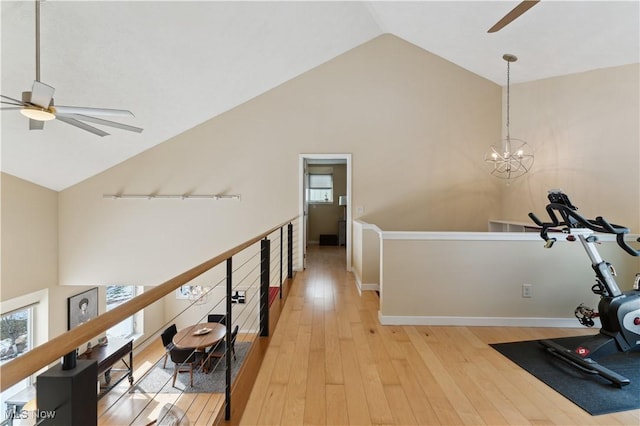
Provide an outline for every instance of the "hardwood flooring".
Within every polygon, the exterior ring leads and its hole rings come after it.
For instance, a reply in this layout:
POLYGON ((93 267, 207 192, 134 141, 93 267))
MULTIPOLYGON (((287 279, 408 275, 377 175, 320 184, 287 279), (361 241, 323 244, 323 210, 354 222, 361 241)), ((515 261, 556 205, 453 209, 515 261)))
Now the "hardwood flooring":
POLYGON ((489 347, 490 343, 594 333, 593 330, 579 329, 490 327, 381 326, 377 320, 378 298, 374 292, 358 294, 352 274, 346 272, 344 248, 317 246, 309 249, 307 270, 297 274, 240 421, 241 425, 296 425, 309 424, 332 425, 609 425, 640 425, 640 410, 599 416, 590 415, 489 347))
MULTIPOLYGON (((141 393, 129 393, 129 385, 125 380, 104 396, 98 403, 98 426, 147 425, 157 418, 161 408, 166 403, 171 403, 176 405, 186 412, 190 421, 191 425, 210 425, 214 424, 216 417, 224 404, 224 394, 200 394, 160 393, 153 395, 141 393)), ((164 356, 165 350, 159 339, 135 354, 134 363, 134 379, 142 378, 145 372, 164 356)))
MULTIPOLYGON (((247 363, 258 375, 250 394, 248 385, 239 386, 249 401, 233 404, 232 424, 251 425, 544 425, 640 425, 640 410, 599 416, 591 416, 489 347, 490 343, 594 333, 585 329, 484 327, 381 326, 377 319, 378 299, 374 291, 358 294, 352 274, 346 272, 344 248, 316 246, 309 249, 307 270, 297 273, 276 316, 272 316, 272 323, 278 320, 269 342, 260 340, 258 354, 265 354, 258 372, 258 363, 247 363)), ((99 425, 146 424, 153 420, 164 403, 173 401, 187 412, 191 425, 211 425, 217 422, 224 403, 222 394, 147 395, 127 393, 126 381, 99 402, 99 425), (139 413, 138 419, 132 423, 132 418, 139 413)), ((162 356, 164 350, 158 341, 136 355, 134 377, 141 377, 143 372, 162 356)))

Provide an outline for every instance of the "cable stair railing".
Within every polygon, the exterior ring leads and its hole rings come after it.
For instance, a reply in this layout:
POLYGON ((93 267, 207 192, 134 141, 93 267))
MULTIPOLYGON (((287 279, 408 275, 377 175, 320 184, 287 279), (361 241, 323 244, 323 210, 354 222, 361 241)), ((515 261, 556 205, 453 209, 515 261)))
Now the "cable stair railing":
MULTIPOLYGON (((35 387, 38 394, 33 424, 52 424, 45 414, 55 412, 57 425, 66 415, 72 420, 68 425, 88 425, 74 412, 79 404, 73 404, 73 394, 63 398, 59 395, 47 402, 45 385, 51 376, 66 375, 68 371, 59 372, 64 366, 59 362, 82 366, 91 362, 78 357, 78 349, 104 335, 111 328, 133 315, 146 309, 162 312, 162 325, 151 331, 146 330, 130 352, 132 359, 144 359, 143 365, 127 365, 127 358, 121 358, 130 370, 120 374, 128 375, 129 381, 109 387, 107 392, 100 392, 100 381, 104 382, 108 376, 95 377, 96 410, 89 413, 96 425, 123 424, 137 425, 162 424, 160 416, 171 416, 177 412, 189 418, 191 424, 214 424, 231 419, 238 411, 231 405, 234 378, 247 362, 236 362, 238 351, 245 361, 251 357, 255 342, 269 335, 269 305, 276 292, 282 297, 283 283, 291 283, 293 277, 294 225, 298 218, 294 217, 160 284, 98 316, 40 345, 0 366, 0 388, 5 389, 37 373, 35 387), (222 324, 224 337, 206 352, 192 352, 202 360, 190 374, 176 373, 177 378, 193 375, 205 378, 224 372, 224 388, 213 391, 207 386, 202 393, 196 385, 191 389, 176 387, 173 383, 173 370, 162 368, 170 354, 160 343, 160 336, 166 327, 177 324, 182 328, 194 324, 208 324, 209 314, 222 314, 228 319, 222 324), (154 376, 155 386, 149 393, 141 385, 149 382, 152 373, 160 368, 164 383, 159 383, 154 376), (185 288, 199 289, 196 295, 189 295, 186 301, 176 301, 177 291, 185 288), (126 420, 122 416, 124 406, 134 409, 126 420), (215 374, 203 375, 203 368, 215 374)), ((24 413, 13 413, 14 418, 7 412, 5 418, 0 420, 0 425, 10 425, 15 418, 25 418, 24 413)), ((92 396, 82 395, 83 405, 91 405, 92 396)))

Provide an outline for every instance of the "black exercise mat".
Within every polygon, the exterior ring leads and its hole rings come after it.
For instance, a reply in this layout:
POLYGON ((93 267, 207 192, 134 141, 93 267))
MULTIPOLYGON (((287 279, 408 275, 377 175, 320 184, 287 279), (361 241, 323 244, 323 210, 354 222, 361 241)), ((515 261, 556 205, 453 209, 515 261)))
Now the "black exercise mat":
MULTIPOLYGON (((536 340, 509 343, 491 344, 492 347, 521 367, 592 415, 598 415, 635 409, 640 409, 640 350, 636 350, 626 353, 617 353, 598 360, 600 364, 630 379, 631 383, 621 388, 615 387, 607 380, 599 376, 582 372, 551 354, 536 340)), ((570 348, 588 336, 566 337, 552 340, 566 347, 570 348)))

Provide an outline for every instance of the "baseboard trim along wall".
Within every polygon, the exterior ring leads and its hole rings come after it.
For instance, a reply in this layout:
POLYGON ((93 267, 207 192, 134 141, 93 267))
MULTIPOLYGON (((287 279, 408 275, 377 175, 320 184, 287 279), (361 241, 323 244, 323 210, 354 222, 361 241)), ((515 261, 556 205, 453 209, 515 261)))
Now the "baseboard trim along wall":
POLYGON ((379 284, 373 283, 365 283, 361 285, 362 292, 363 291, 379 291, 379 284))
POLYGON ((355 269, 353 270, 352 271, 355 279, 355 283, 359 293, 361 296, 363 291, 379 291, 380 287, 379 284, 375 283, 362 283, 361 277, 359 275, 356 271, 355 269))
MULTIPOLYGON (((379 320, 382 325, 416 325, 439 326, 487 326, 520 327, 536 327, 559 328, 585 328, 574 318, 569 318, 509 317, 454 317, 442 316, 438 317, 424 316, 385 316, 378 312, 378 316, 379 320)), ((592 327, 596 332, 601 326, 599 320, 595 319, 596 324, 592 327)))

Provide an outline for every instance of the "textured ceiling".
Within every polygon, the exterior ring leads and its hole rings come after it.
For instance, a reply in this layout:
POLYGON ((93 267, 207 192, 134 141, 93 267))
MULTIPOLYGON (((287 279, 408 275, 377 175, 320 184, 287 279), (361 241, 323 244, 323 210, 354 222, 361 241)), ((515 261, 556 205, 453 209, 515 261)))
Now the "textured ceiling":
MULTIPOLYGON (((611 66, 640 62, 640 3, 636 1, 542 1, 501 31, 490 35, 485 31, 520 1, 312 2, 265 2, 70 1, 48 0, 41 4, 41 81, 56 88, 55 104, 128 109, 136 115, 135 119, 119 120, 146 129, 140 134, 107 128, 112 135, 102 138, 57 121, 46 123, 44 131, 29 131, 26 118, 16 111, 1 111, 1 170, 54 190, 62 190, 228 110, 383 33, 391 33, 500 85, 504 85, 506 69, 502 53, 515 53, 520 59, 512 67, 512 84, 611 66)), ((34 2, 1 0, 1 93, 18 99, 23 91, 30 90, 35 76, 34 2)))

